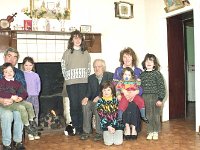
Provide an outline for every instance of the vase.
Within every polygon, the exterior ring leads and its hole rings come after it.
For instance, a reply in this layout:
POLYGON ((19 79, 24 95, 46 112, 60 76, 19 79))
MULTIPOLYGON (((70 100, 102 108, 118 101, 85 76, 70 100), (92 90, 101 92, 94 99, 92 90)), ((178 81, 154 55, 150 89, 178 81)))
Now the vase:
POLYGON ((60 30, 64 32, 65 30, 65 21, 66 20, 62 19, 60 21, 60 30))
POLYGON ((32 30, 34 31, 38 31, 38 19, 37 18, 33 18, 32 21, 32 30))

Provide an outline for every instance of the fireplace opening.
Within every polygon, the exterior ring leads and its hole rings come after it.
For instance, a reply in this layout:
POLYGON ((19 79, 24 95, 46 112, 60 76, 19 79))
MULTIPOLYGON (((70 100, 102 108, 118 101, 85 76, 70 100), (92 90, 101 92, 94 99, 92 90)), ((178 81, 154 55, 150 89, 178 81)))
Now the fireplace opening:
MULTIPOLYGON (((62 116, 63 118, 63 101, 62 92, 64 79, 62 74, 60 62, 42 62, 40 63, 35 63, 35 72, 40 76, 41 82, 41 91, 39 97, 40 108, 39 119, 40 120, 50 113, 52 109, 55 112, 57 116, 62 116)), ((22 65, 20 62, 19 67, 21 69, 22 69, 22 65)))

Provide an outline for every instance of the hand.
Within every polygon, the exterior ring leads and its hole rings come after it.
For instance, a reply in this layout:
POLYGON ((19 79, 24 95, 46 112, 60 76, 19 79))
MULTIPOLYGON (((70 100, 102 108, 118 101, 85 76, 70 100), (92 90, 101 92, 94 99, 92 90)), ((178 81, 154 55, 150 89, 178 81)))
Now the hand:
POLYGON ((156 103, 157 108, 158 107, 161 107, 163 103, 161 102, 163 101, 158 100, 156 103))
POLYGON ((12 99, 5 99, 7 98, 3 99, 3 105, 6 106, 10 105, 14 102, 13 101, 12 99))
POLYGON ((101 98, 98 96, 94 98, 93 102, 95 103, 101 98))
POLYGON ((16 95, 12 95, 11 98, 14 102, 15 101, 18 99, 18 96, 16 95))
POLYGON ((130 91, 126 92, 129 94, 125 95, 125 96, 127 100, 132 101, 135 97, 138 93, 139 95, 139 90, 134 90, 136 91, 130 91))
POLYGON ((115 128, 114 128, 110 126, 107 127, 109 132, 113 134, 115 132, 115 128))
POLYGON ((119 95, 117 97, 118 101, 120 101, 122 97, 123 96, 119 95))
POLYGON ((82 105, 87 105, 88 99, 86 96, 82 101, 82 105))
POLYGON ((22 97, 18 97, 15 101, 15 102, 19 102, 23 100, 22 97))

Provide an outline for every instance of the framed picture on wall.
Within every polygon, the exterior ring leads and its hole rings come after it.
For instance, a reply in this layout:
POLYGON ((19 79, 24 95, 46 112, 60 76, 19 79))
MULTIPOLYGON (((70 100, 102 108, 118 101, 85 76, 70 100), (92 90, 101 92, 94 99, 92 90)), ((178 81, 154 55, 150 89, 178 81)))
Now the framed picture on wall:
POLYGON ((185 6, 183 2, 183 0, 164 0, 166 7, 164 8, 166 12, 170 12, 184 7, 185 6))
POLYGON ((57 1, 53 0, 30 0, 30 9, 31 17, 36 18, 42 18, 59 19, 57 20, 64 19, 70 19, 70 0, 61 0, 57 1))
POLYGON ((91 25, 81 25, 80 27, 80 31, 84 33, 90 33, 91 31, 91 25))
POLYGON ((133 18, 133 4, 132 4, 128 2, 119 1, 121 2, 117 2, 113 3, 115 4, 115 17, 117 17, 121 19, 128 19, 133 18))

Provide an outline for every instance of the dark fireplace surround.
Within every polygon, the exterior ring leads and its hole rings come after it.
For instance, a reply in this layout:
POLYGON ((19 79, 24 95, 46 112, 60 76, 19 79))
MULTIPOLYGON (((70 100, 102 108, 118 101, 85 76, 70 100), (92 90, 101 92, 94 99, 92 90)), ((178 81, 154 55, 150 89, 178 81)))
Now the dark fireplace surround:
MULTIPOLYGON (((35 67, 36 71, 35 72, 39 74, 41 81, 41 91, 39 97, 40 109, 39 118, 43 117, 49 113, 52 111, 50 110, 54 110, 57 116, 63 116, 63 99, 62 95, 63 83, 64 79, 62 74, 60 62, 43 62, 39 63, 35 63, 35 67)), ((19 64, 19 68, 21 68, 23 64, 19 64)))

